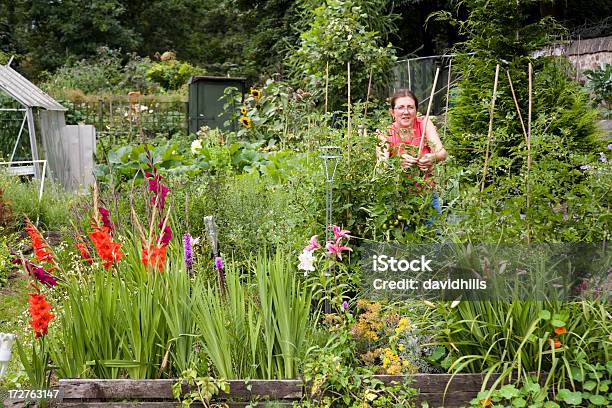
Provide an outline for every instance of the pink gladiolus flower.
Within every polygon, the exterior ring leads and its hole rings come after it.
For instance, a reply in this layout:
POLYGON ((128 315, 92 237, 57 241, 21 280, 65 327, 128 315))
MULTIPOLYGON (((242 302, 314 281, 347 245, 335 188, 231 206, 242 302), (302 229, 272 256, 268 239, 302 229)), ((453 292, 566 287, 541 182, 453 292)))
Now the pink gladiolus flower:
POLYGON ((321 246, 318 242, 317 236, 315 235, 313 235, 310 239, 309 244, 304 249, 304 251, 308 251, 311 252, 317 249, 319 249, 322 247, 321 246))
POLYGON ((342 230, 339 226, 335 225, 333 225, 333 232, 336 240, 337 240, 342 237, 350 238, 348 234, 351 232, 347 230, 342 230))
POLYGON ((151 198, 151 203, 155 205, 158 209, 164 209, 166 196, 169 192, 169 188, 161 182, 162 176, 148 172, 145 174, 148 179, 149 190, 155 194, 151 198))
POLYGON ((160 243, 165 246, 168 245, 168 244, 172 238, 172 231, 170 226, 166 226, 164 229, 160 238, 160 243))
POLYGON ((336 242, 337 243, 332 243, 331 241, 327 243, 326 248, 328 252, 329 255, 335 254, 338 258, 338 259, 342 260, 342 252, 345 251, 351 251, 352 253, 352 249, 347 246, 342 246, 341 241, 339 238, 336 242))

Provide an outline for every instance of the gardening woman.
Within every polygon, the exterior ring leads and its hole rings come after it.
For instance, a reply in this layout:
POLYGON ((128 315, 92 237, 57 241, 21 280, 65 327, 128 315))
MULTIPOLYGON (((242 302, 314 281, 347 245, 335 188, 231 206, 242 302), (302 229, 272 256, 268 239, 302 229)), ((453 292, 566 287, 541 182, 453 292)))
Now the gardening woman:
MULTIPOLYGON (((426 124, 424 116, 417 117, 418 99, 409 89, 399 89, 390 97, 390 113, 394 122, 388 127, 386 132, 378 132, 379 145, 377 149, 377 157, 379 161, 386 160, 392 156, 401 156, 401 164, 404 169, 417 168, 422 173, 424 179, 429 180, 428 185, 433 187, 432 171, 434 163, 446 160, 447 153, 442 144, 434 124, 428 119, 426 124), (423 127, 425 127, 425 139, 422 144, 423 127)), ((432 199, 432 205, 439 213, 441 209, 437 194, 434 192, 432 199)))

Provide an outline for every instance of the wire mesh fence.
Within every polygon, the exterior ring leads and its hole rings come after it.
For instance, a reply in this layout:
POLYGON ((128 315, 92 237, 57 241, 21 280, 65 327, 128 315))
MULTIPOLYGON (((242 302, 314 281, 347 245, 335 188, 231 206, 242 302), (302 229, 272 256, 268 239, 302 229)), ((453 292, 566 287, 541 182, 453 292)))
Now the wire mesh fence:
POLYGON ((66 124, 90 124, 95 126, 97 137, 97 153, 98 159, 103 159, 109 151, 122 144, 146 142, 152 139, 161 137, 169 139, 174 135, 187 133, 188 126, 187 117, 187 101, 181 100, 167 100, 152 98, 111 97, 94 101, 74 102, 62 102, 68 109, 66 120, 66 124))

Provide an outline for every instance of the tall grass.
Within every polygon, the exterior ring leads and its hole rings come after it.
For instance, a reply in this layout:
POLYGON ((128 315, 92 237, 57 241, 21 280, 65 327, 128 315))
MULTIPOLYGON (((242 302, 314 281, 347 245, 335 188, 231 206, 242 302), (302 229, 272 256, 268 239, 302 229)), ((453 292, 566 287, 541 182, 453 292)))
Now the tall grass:
POLYGON ((269 260, 265 254, 257 257, 249 274, 241 275, 240 271, 228 266, 225 289, 220 289, 217 283, 205 280, 204 274, 191 278, 184 268, 180 251, 171 246, 164 272, 147 271, 140 263, 138 250, 133 240, 125 244, 126 256, 112 272, 94 266, 89 274, 75 273, 65 279, 67 298, 57 323, 49 335, 49 349, 59 377, 131 378, 136 379, 178 376, 182 371, 195 365, 202 356, 197 350, 201 346, 204 358, 210 361, 212 374, 225 378, 293 378, 298 375, 297 362, 305 353, 311 295, 297 282, 296 272, 287 257, 279 252, 269 260))
POLYGON ((79 198, 70 193, 66 192, 58 185, 48 180, 45 181, 43 196, 41 202, 38 201, 40 184, 38 180, 26 181, 21 181, 20 178, 8 174, 2 166, 0 166, 0 186, 4 191, 4 197, 7 201, 15 217, 17 224, 17 229, 21 229, 24 215, 33 221, 39 219, 40 224, 47 230, 57 230, 67 226, 70 218, 70 210, 71 204, 79 200, 79 198))
POLYGON ((465 371, 503 374, 498 381, 516 375, 518 380, 531 372, 547 373, 546 385, 566 386, 568 382, 573 386, 572 371, 590 372, 596 363, 604 364, 610 360, 612 329, 610 309, 605 301, 583 301, 567 303, 552 301, 535 301, 514 300, 510 301, 498 301, 462 302, 454 308, 447 306, 438 307, 445 322, 441 334, 442 342, 451 353, 457 356, 449 370, 455 373, 465 371), (567 333, 559 335, 555 333, 549 317, 559 313, 565 316, 567 333), (561 345, 555 348, 553 338, 558 338, 561 345))
POLYGON ((215 370, 224 378, 294 378, 298 375, 297 362, 304 355, 306 348, 306 336, 310 321, 309 313, 311 300, 311 294, 299 284, 296 278, 296 273, 289 260, 282 253, 278 252, 270 259, 265 255, 258 256, 253 263, 251 274, 241 277, 239 271, 229 268, 226 277, 227 284, 225 290, 210 286, 203 289, 201 296, 195 305, 195 313, 198 329, 202 332, 206 353, 209 357, 215 370))

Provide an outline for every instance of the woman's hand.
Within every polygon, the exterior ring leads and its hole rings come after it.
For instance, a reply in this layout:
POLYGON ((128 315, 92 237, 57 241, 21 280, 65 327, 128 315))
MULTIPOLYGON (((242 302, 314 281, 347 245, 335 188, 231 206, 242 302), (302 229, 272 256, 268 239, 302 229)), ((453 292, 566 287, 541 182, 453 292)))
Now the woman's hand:
POLYGON ((402 168, 405 169, 411 168, 418 164, 419 160, 415 157, 407 154, 403 154, 402 156, 401 154, 402 159, 401 164, 402 168))
POLYGON ((418 159, 417 164, 417 165, 421 171, 423 171, 427 172, 432 170, 433 166, 434 159, 434 155, 432 154, 425 154, 424 156, 418 159))

